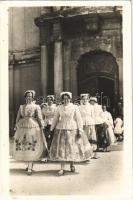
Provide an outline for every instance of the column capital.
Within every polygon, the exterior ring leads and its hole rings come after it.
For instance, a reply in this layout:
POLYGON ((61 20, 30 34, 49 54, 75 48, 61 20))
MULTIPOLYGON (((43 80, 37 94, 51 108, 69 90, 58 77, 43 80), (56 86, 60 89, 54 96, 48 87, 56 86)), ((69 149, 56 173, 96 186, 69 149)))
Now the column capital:
POLYGON ((55 20, 53 24, 53 40, 56 41, 62 41, 63 39, 63 33, 61 21, 61 18, 59 18, 55 20))
POLYGON ((47 43, 52 40, 53 41, 61 41, 62 39, 63 32, 62 29, 62 24, 61 26, 64 17, 63 16, 59 14, 54 13, 50 15, 49 14, 45 15, 47 14, 41 16, 37 18, 36 17, 34 21, 36 25, 37 26, 38 26, 40 30, 40 43, 43 44, 47 43))
POLYGON ((52 26, 51 24, 47 22, 48 23, 44 23, 42 27, 42 25, 38 28, 40 28, 40 45, 46 45, 50 43, 51 41, 52 26))

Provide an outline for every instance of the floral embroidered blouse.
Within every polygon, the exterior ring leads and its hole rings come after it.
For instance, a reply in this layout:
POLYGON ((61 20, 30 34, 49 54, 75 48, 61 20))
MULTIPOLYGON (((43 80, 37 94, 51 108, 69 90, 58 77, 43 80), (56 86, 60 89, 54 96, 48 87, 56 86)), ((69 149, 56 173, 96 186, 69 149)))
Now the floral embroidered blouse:
POLYGON ((83 125, 95 125, 94 115, 94 111, 93 106, 88 103, 85 105, 81 104, 80 106, 79 104, 79 108, 83 122, 83 125))
POLYGON ((55 104, 50 105, 52 106, 48 106, 48 105, 42 108, 42 114, 44 118, 44 122, 45 126, 50 125, 51 125, 55 114, 57 108, 55 104))
POLYGON ((93 105, 94 113, 94 117, 95 123, 96 125, 104 123, 103 115, 102 117, 103 111, 101 105, 100 105, 96 103, 97 104, 93 105))
POLYGON ((113 120, 110 112, 106 111, 105 110, 102 114, 102 115, 104 122, 108 123, 107 124, 113 128, 114 126, 113 124, 113 120))
POLYGON ((78 106, 71 103, 69 103, 69 104, 65 106, 66 105, 62 105, 58 106, 52 123, 51 130, 55 129, 53 128, 60 129, 71 130, 75 130, 77 129, 82 130, 83 128, 83 123, 80 112, 79 111, 78 106))
POLYGON ((42 115, 40 106, 33 103, 29 104, 21 105, 20 106, 17 116, 16 121, 16 127, 27 128, 34 128, 40 126, 38 127, 42 127, 44 126, 43 123, 42 115))

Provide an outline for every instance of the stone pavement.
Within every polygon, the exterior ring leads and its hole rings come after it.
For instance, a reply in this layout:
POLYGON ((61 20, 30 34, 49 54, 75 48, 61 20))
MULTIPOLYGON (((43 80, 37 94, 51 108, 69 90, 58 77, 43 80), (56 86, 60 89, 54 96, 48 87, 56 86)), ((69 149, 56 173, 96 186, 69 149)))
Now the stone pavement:
POLYGON ((123 152, 120 143, 118 147, 114 147, 115 150, 110 152, 100 152, 99 154, 100 158, 96 160, 92 159, 89 164, 81 163, 76 165, 76 172, 74 173, 70 172, 68 163, 65 168, 66 170, 66 174, 58 178, 57 173, 60 167, 59 163, 52 162, 44 163, 39 162, 34 165, 34 172, 31 177, 26 175, 25 168, 25 164, 23 163, 14 161, 11 157, 10 162, 10 187, 11 195, 82 195, 103 195, 118 194, 118 195, 122 192, 123 188, 123 175, 122 171, 123 169, 123 152))

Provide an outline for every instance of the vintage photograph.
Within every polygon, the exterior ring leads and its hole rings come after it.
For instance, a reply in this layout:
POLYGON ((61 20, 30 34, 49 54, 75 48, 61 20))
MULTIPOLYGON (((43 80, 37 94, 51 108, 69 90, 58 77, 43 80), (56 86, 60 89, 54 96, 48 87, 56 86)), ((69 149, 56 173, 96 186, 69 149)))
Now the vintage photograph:
POLYGON ((9 35, 9 125, 10 169, 10 195, 109 195, 115 195, 122 193, 123 183, 124 128, 123 79, 123 6, 78 6, 74 6, 58 6, 10 7, 8 11, 9 17, 8 21, 9 35))

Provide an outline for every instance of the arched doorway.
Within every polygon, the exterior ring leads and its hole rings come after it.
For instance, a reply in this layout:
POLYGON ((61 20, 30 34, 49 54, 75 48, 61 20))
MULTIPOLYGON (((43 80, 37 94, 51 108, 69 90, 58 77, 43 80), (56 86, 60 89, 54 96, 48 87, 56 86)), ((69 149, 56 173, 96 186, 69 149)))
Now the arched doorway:
POLYGON ((78 94, 88 92, 92 96, 96 95, 100 104, 106 104, 109 110, 112 112, 115 107, 116 104, 119 96, 119 81, 118 66, 115 57, 110 53, 103 51, 99 50, 95 50, 84 54, 79 58, 78 63, 78 90, 78 94))

